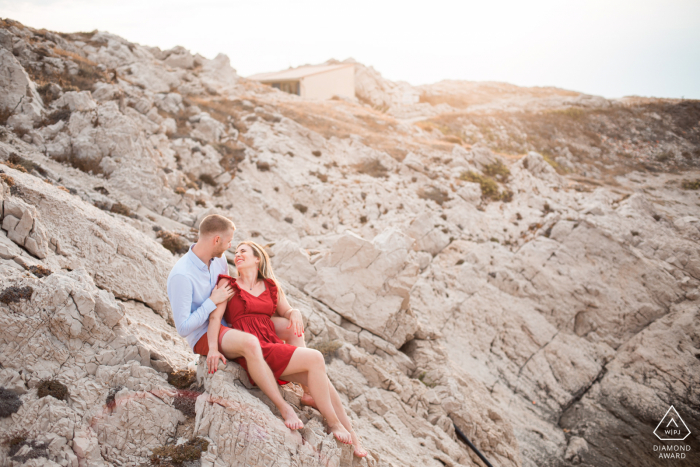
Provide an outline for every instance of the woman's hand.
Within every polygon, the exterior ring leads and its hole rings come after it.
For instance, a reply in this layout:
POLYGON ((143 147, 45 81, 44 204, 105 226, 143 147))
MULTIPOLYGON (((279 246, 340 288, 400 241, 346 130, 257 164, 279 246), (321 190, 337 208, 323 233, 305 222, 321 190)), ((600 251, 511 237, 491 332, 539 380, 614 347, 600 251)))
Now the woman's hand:
POLYGON ((208 374, 212 374, 216 372, 218 368, 219 358, 226 366, 226 359, 218 350, 214 349, 210 349, 207 358, 207 362, 208 374))
POLYGON ((285 317, 289 320, 289 324, 286 329, 292 328, 295 336, 299 337, 303 336, 304 332, 303 321, 301 313, 298 309, 291 308, 288 312, 285 317))

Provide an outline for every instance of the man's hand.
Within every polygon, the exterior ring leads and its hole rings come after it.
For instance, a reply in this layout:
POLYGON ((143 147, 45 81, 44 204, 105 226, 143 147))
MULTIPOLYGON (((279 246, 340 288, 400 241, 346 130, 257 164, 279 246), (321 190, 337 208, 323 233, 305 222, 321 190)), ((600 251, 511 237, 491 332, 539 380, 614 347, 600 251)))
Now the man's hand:
POLYGON ((287 327, 287 329, 292 328, 293 332, 294 332, 295 336, 299 337, 303 336, 304 332, 303 322, 301 312, 296 309, 291 309, 286 316, 290 323, 287 327))
POLYGON ((208 373, 211 374, 215 373, 218 369, 219 359, 226 365, 226 359, 218 350, 210 349, 210 350, 207 356, 207 363, 208 373))
POLYGON ((220 285, 218 284, 213 290, 209 298, 217 305, 224 302, 228 300, 233 296, 234 292, 231 286, 228 283, 220 285))

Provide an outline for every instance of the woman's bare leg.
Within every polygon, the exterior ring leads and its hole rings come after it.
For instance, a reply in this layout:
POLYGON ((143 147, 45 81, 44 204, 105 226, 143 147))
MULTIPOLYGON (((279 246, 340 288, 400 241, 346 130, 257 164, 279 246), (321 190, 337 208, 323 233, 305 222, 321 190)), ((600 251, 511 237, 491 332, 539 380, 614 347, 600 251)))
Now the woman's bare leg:
POLYGON ((336 439, 346 444, 352 443, 352 436, 346 429, 336 413, 329 388, 330 384, 326 374, 324 358, 322 354, 316 350, 304 348, 297 348, 292 356, 287 367, 281 376, 282 378, 308 386, 315 400, 319 410, 326 420, 330 430, 334 435, 336 439))
MULTIPOLYGON (((272 320, 275 327, 275 331, 278 337, 287 343, 296 347, 301 347, 306 348, 305 340, 304 336, 296 336, 290 326, 289 327, 290 322, 287 318, 279 317, 273 317, 272 320)), ((301 404, 311 406, 318 409, 308 387, 302 384, 303 394, 301 398, 301 404)))
POLYGON ((368 453, 362 446, 360 438, 353 429, 351 421, 346 412, 343 406, 339 395, 330 381, 328 381, 329 391, 334 410, 343 426, 344 426, 351 435, 352 439, 352 443, 354 446, 354 455, 358 457, 366 457, 368 453))
POLYGON ((289 404, 283 398, 273 374, 263 357, 258 338, 251 334, 232 329, 223 336, 221 347, 221 351, 227 358, 232 359, 239 357, 245 358, 251 376, 261 390, 268 396, 278 409, 284 420, 287 427, 294 430, 303 428, 303 424, 289 404))

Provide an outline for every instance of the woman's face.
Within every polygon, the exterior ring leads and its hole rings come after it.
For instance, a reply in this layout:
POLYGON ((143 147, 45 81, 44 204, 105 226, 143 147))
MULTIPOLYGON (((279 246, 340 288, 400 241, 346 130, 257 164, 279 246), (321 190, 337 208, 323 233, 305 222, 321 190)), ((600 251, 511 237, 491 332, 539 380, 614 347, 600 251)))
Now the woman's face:
POLYGON ((250 267, 254 267, 256 270, 260 261, 254 254, 251 246, 243 244, 236 249, 234 259, 235 266, 239 271, 243 266, 243 268, 250 267))

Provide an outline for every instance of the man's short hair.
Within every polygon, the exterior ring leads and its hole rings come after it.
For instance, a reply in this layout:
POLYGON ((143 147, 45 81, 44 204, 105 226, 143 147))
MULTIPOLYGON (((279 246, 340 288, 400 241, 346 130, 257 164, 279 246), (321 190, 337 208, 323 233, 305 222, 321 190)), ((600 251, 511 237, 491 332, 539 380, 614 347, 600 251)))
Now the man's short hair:
POLYGON ((231 220, 223 216, 216 214, 212 214, 205 217, 201 222, 199 228, 199 234, 202 236, 213 234, 219 234, 234 230, 235 232, 235 225, 231 220))

